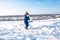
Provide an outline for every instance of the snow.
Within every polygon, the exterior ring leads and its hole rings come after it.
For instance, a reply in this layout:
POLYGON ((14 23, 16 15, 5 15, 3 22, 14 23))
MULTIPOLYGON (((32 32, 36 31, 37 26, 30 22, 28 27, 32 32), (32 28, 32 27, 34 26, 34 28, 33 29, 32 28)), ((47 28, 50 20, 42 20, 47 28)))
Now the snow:
POLYGON ((0 40, 59 40, 60 38, 60 18, 56 19, 52 19, 44 20, 31 20, 29 23, 29 27, 27 31, 25 28, 25 26, 23 21, 0 21, 0 40))

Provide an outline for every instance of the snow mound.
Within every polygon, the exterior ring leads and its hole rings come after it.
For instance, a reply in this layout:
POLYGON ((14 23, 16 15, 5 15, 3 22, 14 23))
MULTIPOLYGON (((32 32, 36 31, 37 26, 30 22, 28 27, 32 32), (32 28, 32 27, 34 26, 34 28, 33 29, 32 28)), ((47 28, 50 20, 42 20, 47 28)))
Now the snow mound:
POLYGON ((25 25, 23 21, 1 21, 0 24, 0 40, 59 40, 60 38, 60 19, 51 19, 47 20, 38 20, 34 21, 34 20, 29 22, 29 25, 28 30, 25 29, 25 25))

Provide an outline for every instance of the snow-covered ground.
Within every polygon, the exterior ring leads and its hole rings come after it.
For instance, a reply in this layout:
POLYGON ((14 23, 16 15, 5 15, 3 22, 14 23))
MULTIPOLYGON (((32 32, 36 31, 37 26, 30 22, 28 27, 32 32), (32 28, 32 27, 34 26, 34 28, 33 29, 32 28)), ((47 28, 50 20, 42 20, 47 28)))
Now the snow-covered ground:
POLYGON ((30 25, 27 31, 25 28, 25 26, 23 21, 0 21, 0 40, 60 40, 60 19, 58 18, 59 19, 55 19, 41 20, 34 20, 30 21, 29 25, 30 23, 30 25))

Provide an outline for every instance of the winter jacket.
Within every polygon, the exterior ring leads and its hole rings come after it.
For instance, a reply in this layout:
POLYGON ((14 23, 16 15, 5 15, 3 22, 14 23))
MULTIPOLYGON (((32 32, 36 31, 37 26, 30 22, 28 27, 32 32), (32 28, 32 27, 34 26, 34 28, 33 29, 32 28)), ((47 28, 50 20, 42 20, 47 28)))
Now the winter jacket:
POLYGON ((27 23, 28 21, 29 20, 30 20, 29 16, 25 15, 24 18, 24 22, 27 23))

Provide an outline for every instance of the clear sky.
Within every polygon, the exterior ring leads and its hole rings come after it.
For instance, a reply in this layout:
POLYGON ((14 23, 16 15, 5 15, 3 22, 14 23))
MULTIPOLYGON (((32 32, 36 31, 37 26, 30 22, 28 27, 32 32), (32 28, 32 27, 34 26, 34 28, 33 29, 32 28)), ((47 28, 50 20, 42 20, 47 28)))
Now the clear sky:
POLYGON ((24 15, 25 13, 25 11, 27 11, 31 14, 60 14, 60 0, 0 0, 0 15, 24 15))

